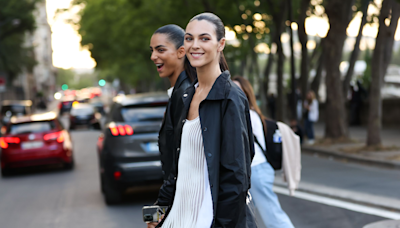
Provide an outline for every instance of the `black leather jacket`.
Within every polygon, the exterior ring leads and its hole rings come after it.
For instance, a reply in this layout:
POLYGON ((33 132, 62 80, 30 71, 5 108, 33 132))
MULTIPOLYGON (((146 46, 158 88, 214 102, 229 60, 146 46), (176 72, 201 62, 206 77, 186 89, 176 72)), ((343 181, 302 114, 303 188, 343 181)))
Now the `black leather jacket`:
POLYGON ((159 150, 161 155, 161 160, 164 180, 168 179, 169 174, 172 167, 173 161, 174 143, 174 129, 178 122, 183 108, 183 103, 181 98, 184 92, 191 84, 189 77, 186 74, 184 70, 178 77, 176 82, 170 99, 167 106, 161 128, 159 132, 159 138, 158 142, 159 146, 159 150))
MULTIPOLYGON (((251 126, 248 101, 244 93, 231 81, 229 72, 225 70, 216 80, 206 99, 200 103, 199 112, 205 153, 209 176, 209 181, 212 195, 214 220, 212 227, 237 228, 255 227, 253 217, 249 215, 246 200, 247 193, 250 188, 251 162, 254 155, 254 148, 253 135, 251 126)), ((159 193, 158 204, 172 206, 175 191, 182 130, 195 90, 194 86, 190 86, 185 92, 182 97, 184 106, 179 124, 175 130, 175 143, 176 153, 174 153, 174 166, 167 181, 165 181, 159 193)), ((162 226, 163 220, 158 226, 162 226)), ((167 213, 164 219, 169 216, 167 213)))

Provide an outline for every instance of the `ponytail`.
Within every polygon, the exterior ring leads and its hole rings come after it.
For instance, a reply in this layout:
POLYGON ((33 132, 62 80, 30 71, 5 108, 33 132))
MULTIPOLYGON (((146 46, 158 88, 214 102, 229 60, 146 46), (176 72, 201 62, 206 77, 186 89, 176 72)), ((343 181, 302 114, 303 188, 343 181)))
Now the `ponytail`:
POLYGON ((190 63, 187 57, 185 55, 184 65, 184 69, 186 74, 189 78, 192 83, 197 77, 197 73, 196 70, 190 63))
POLYGON ((226 60, 224 55, 222 51, 221 51, 220 55, 220 59, 219 63, 221 71, 223 72, 227 70, 229 71, 229 68, 226 60))

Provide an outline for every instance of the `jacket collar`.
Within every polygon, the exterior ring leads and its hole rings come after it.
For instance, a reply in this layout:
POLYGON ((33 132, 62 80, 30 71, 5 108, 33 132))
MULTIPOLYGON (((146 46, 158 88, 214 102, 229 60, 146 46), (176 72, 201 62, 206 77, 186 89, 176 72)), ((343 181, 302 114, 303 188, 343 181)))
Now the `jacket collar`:
MULTIPOLYGON (((222 72, 220 76, 216 79, 210 91, 205 100, 218 100, 225 99, 226 82, 230 79, 230 74, 228 70, 222 72)), ((184 93, 183 98, 184 102, 190 99, 184 99, 188 97, 193 97, 195 91, 195 87, 193 86, 198 83, 198 79, 196 78, 192 84, 186 91, 186 93, 184 93)))
POLYGON ((175 88, 179 88, 183 81, 189 77, 187 76, 185 71, 182 71, 178 77, 175 83, 174 88, 175 90, 175 88))

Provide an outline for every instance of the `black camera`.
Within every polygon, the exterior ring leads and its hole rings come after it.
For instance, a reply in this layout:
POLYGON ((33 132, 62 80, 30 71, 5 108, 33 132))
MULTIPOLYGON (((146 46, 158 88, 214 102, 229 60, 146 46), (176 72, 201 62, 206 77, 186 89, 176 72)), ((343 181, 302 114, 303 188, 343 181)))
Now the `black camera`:
POLYGON ((149 223, 154 222, 158 222, 162 217, 165 213, 168 208, 167 206, 160 206, 154 205, 152 206, 145 206, 142 208, 143 220, 144 222, 149 223))

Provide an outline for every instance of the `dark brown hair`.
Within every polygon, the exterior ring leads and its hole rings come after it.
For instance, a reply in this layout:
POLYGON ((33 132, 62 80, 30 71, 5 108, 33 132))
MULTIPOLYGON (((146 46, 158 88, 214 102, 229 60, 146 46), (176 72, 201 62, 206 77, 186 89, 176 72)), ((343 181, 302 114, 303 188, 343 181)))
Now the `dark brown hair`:
MULTIPOLYGON (((174 44, 176 49, 179 49, 182 45, 183 47, 185 31, 179 26, 174 24, 168 24, 157 29, 153 34, 164 34, 167 36, 168 40, 174 44)), ((184 65, 184 69, 186 73, 186 74, 190 79, 192 82, 197 77, 196 68, 192 67, 189 61, 185 55, 184 65)))
MULTIPOLYGON (((195 20, 202 21, 200 20, 205 20, 215 25, 215 29, 218 41, 225 37, 225 27, 221 19, 216 15, 212 13, 206 12, 207 13, 202 13, 197 15, 192 18, 189 22, 191 22, 195 20)), ((219 64, 222 72, 228 70, 229 70, 229 68, 226 60, 222 51, 221 50, 219 64)))
POLYGON ((268 119, 268 118, 263 115, 258 105, 257 104, 256 99, 253 88, 248 80, 240 76, 236 76, 232 78, 233 81, 237 81, 241 85, 242 89, 246 96, 249 102, 250 109, 254 110, 259 116, 263 124, 265 135, 267 132, 267 130, 265 120, 268 119))

